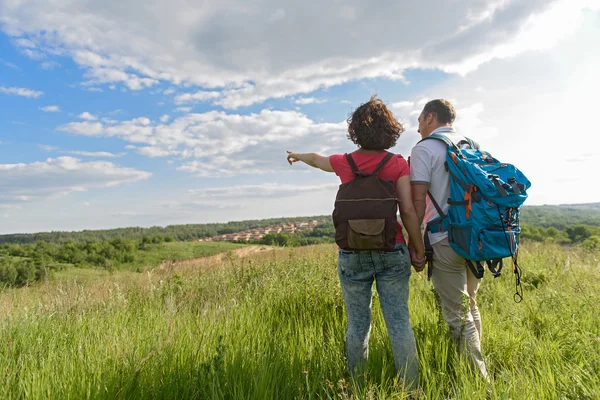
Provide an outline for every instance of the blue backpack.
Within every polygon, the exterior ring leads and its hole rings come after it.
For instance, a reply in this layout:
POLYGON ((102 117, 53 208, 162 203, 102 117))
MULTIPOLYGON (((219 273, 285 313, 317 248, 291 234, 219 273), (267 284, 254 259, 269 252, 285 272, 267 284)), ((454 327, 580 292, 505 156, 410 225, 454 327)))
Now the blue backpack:
MULTIPOLYGON (((517 260, 520 228, 519 223, 519 211, 527 196, 527 189, 532 185, 524 174, 511 164, 500 162, 487 152, 479 150, 471 139, 465 138, 458 143, 453 143, 450 138, 442 134, 434 134, 422 140, 435 139, 443 141, 448 147, 445 166, 450 176, 450 193, 448 214, 444 214, 429 191, 429 196, 440 216, 427 223, 425 230, 433 233, 447 230, 449 243, 454 250, 467 261, 468 266, 478 279, 484 276, 484 261, 495 277, 500 275, 503 258, 511 257, 517 281, 517 291, 515 299, 523 297, 519 294, 520 282, 520 271, 517 260)), ((425 238, 428 261, 432 260, 433 253, 426 233, 425 238)))

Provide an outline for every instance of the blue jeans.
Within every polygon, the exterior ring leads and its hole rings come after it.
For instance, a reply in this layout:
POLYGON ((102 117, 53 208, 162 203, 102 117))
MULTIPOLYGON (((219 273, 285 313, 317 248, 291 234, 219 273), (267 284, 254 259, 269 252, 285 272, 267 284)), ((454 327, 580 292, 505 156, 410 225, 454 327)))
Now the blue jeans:
POLYGON ((407 388, 416 387, 418 378, 418 362, 414 334, 409 319, 408 305, 409 289, 409 280, 411 273, 411 264, 407 246, 403 243, 398 243, 392 252, 376 251, 353 251, 339 250, 338 271, 347 314, 346 347, 346 356, 350 373, 362 372, 368 353, 368 344, 371 325, 372 295, 372 285, 375 280, 385 322, 392 346, 395 366, 406 382, 407 388))

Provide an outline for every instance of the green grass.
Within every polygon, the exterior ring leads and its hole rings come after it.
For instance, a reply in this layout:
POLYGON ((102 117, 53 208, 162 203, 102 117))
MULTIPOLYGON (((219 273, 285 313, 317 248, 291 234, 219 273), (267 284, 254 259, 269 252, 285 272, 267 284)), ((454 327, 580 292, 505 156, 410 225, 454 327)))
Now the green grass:
MULTIPOLYGON (((124 271, 82 282, 58 281, 27 288, 0 291, 0 398, 96 398, 299 399, 380 398, 399 399, 408 397, 394 373, 390 347, 377 299, 373 301, 374 317, 366 382, 351 383, 347 376, 344 357, 345 313, 336 271, 336 247, 325 245, 305 248, 266 250, 243 259, 230 253, 225 258, 136 273, 124 271)), ((486 276, 480 290, 479 302, 483 320, 483 350, 492 381, 489 390, 457 356, 435 304, 430 284, 422 273, 411 276, 410 310, 420 358, 421 398, 492 399, 592 399, 600 396, 600 273, 597 253, 585 253, 577 249, 563 250, 553 245, 526 244, 521 251, 525 300, 520 304, 513 303, 514 282, 509 271, 497 280, 486 276)))
POLYGON ((81 283, 114 274, 117 269, 121 271, 133 271, 142 272, 153 268, 165 262, 179 262, 187 260, 211 256, 228 252, 248 246, 243 244, 237 244, 226 242, 172 242, 151 245, 145 250, 141 250, 137 253, 135 262, 119 264, 115 270, 108 270, 104 268, 67 268, 73 266, 69 264, 60 264, 64 267, 52 274, 52 279, 61 282, 72 281, 81 283))
POLYGON ((134 262, 120 265, 119 269, 135 270, 139 268, 151 267, 156 266, 166 261, 178 261, 209 256, 228 251, 244 247, 246 245, 226 242, 171 242, 151 245, 145 250, 138 251, 134 262))

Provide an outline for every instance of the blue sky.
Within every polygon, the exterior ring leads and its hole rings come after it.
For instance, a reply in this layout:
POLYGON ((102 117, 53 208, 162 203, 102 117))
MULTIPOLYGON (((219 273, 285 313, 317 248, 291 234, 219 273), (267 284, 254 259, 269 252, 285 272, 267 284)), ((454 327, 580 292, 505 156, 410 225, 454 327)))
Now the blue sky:
POLYGON ((240 0, 191 5, 184 1, 111 1, 99 3, 80 1, 0 0, 0 233, 90 229, 194 223, 331 213, 338 177, 295 164, 292 168, 285 162, 285 150, 331 154, 355 149, 345 136, 347 114, 376 92, 407 127, 394 151, 407 156, 417 140, 416 118, 426 100, 446 97, 457 109, 456 129, 477 140, 496 157, 518 165, 533 183, 528 204, 556 204, 600 201, 600 190, 594 189, 598 139, 594 132, 600 65, 600 7, 598 1, 490 1, 466 0, 460 4, 431 0, 419 3, 383 1, 377 11, 356 0, 335 0, 316 3, 265 0, 250 7, 240 0))

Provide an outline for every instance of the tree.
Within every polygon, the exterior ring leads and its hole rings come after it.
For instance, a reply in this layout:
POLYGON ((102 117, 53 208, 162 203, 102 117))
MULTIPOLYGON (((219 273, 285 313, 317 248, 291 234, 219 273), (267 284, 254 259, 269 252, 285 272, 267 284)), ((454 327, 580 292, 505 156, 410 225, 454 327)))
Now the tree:
POLYGON ((559 231, 554 227, 550 227, 546 229, 546 236, 553 238, 555 238, 559 235, 559 231))
POLYGON ((295 240, 291 235, 284 233, 280 233, 274 234, 268 234, 263 237, 259 242, 260 244, 280 246, 286 246, 290 247, 296 245, 295 240))
POLYGON ((582 242, 582 246, 587 250, 590 251, 594 251, 600 249, 600 237, 598 236, 590 236, 590 237, 586 239, 582 242))
POLYGON ((17 271, 12 264, 0 264, 0 286, 12 286, 15 284, 17 276, 17 271))
POLYGON ((583 225, 575 225, 577 226, 567 228, 566 231, 569 238, 573 243, 577 243, 582 241, 586 239, 592 235, 591 231, 587 226, 583 225))

